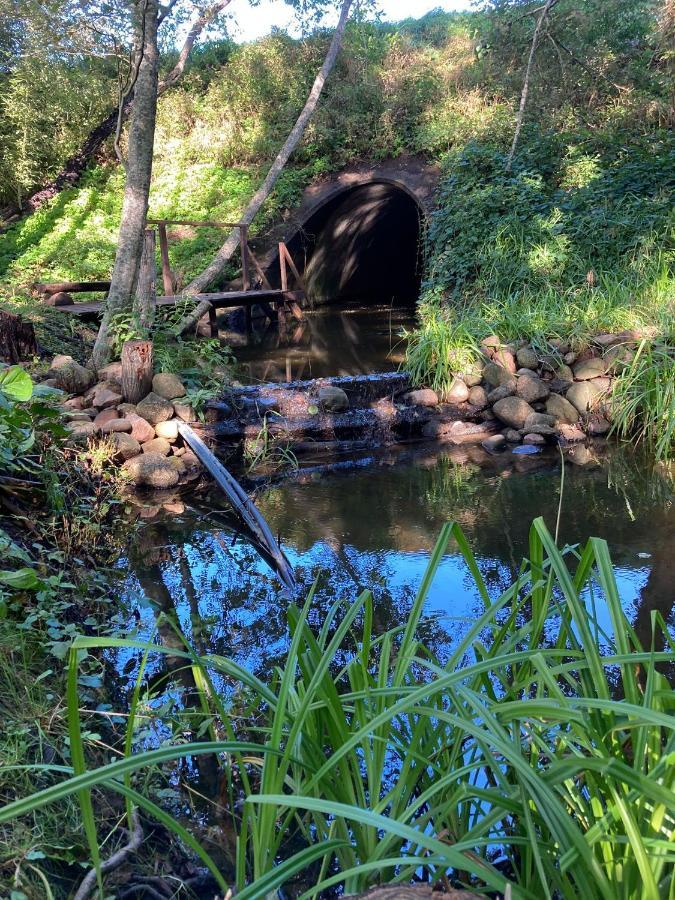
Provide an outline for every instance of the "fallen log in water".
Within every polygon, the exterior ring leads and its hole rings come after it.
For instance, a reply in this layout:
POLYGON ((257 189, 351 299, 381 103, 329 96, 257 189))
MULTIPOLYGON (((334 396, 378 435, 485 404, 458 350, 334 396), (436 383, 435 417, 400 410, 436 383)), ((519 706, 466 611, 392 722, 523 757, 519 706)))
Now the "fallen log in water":
POLYGON ((275 539, 267 523, 250 498, 235 479, 188 424, 182 423, 177 426, 180 434, 228 497, 229 501, 265 551, 272 560, 283 583, 293 593, 296 587, 294 572, 288 560, 275 539))

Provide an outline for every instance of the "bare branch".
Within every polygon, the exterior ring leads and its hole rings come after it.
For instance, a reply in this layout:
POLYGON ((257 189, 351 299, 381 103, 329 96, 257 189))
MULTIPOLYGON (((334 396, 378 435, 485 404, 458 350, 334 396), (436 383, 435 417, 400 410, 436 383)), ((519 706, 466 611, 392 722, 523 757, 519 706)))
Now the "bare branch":
MULTIPOLYGON (((343 0, 339 19, 328 51, 321 68, 316 77, 303 109, 267 174, 262 184, 251 199, 246 209, 240 217, 240 222, 246 225, 251 223, 272 191, 289 158, 297 146, 316 108, 325 83, 335 64, 342 44, 342 40, 352 5, 355 0, 343 0)), ((184 292, 187 296, 202 292, 220 276, 239 244, 239 229, 234 229, 207 268, 187 286, 184 292)), ((183 318, 176 328, 177 333, 184 333, 192 328, 207 311, 210 304, 202 300, 192 312, 183 318)))
POLYGON ((613 81, 601 72, 595 69, 575 55, 572 50, 563 44, 557 37, 547 30, 547 35, 555 46, 566 53, 576 65, 582 68, 593 78, 598 78, 602 80, 618 91, 623 92, 631 90, 628 86, 619 84, 613 81))
POLYGON ((160 83, 158 90, 160 94, 171 87, 182 75, 189 56, 195 42, 201 33, 229 4, 232 0, 217 0, 202 13, 195 21, 191 27, 179 55, 178 61, 172 70, 160 83))
POLYGON ((516 127, 512 144, 507 159, 506 170, 510 171, 522 128, 529 90, 530 79, 540 35, 544 23, 550 11, 556 4, 559 0, 547 0, 535 27, 522 90, 519 108, 516 121, 516 127))

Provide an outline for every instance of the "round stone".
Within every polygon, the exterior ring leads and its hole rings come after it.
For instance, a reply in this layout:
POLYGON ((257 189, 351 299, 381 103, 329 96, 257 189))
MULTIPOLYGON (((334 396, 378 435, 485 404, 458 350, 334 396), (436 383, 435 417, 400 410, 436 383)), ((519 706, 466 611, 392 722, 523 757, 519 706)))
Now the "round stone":
POLYGON ((527 375, 523 375, 518 378, 516 392, 518 396, 530 403, 545 399, 549 396, 550 391, 547 385, 539 378, 532 373, 527 375))
POLYGON ((346 411, 349 407, 349 399, 345 391, 338 387, 331 385, 326 385, 319 390, 318 400, 322 409, 327 412, 336 413, 346 411))
POLYGON ((158 373, 153 377, 152 386, 153 392, 159 396, 167 400, 173 400, 182 397, 186 394, 186 388, 178 376, 172 373, 158 373))
POLYGON ((573 368, 574 378, 578 381, 584 381, 605 375, 607 368, 606 362, 602 358, 594 357, 593 358, 581 361, 575 364, 573 368))
POLYGON ((579 418, 579 412, 575 406, 565 398, 558 394, 551 394, 546 401, 546 413, 557 421, 566 424, 573 424, 577 422, 579 418))
POLYGON ((522 428, 528 416, 534 412, 533 408, 524 399, 517 397, 507 397, 496 402, 492 408, 497 417, 507 425, 517 429, 522 428))
POLYGON ((166 399, 153 392, 151 392, 142 400, 137 405, 137 414, 143 418, 152 425, 156 425, 173 417, 174 412, 173 405, 166 399))
MULTIPOLYGON (((412 405, 430 407, 439 405, 439 400, 438 395, 432 389, 426 388, 410 391, 404 395, 403 399, 407 404, 412 405)), ((321 401, 321 393, 319 398, 321 401)))
POLYGON ((128 460, 124 464, 123 469, 137 486, 145 485, 156 488, 168 488, 173 487, 179 482, 179 473, 169 460, 157 453, 145 453, 128 460))
POLYGON ((171 447, 169 442, 163 438, 157 437, 147 442, 142 445, 142 452, 145 454, 160 455, 164 457, 170 453, 171 447))
POLYGON ((567 393, 566 398, 575 408, 578 412, 583 414, 593 409, 602 393, 591 381, 583 381, 572 384, 567 393))
POLYGON ((115 433, 111 435, 111 441, 117 456, 126 461, 138 455, 141 451, 140 445, 130 434, 124 433, 115 433))
POLYGON ((470 404, 480 409, 484 408, 488 404, 487 394, 484 388, 478 385, 477 385, 470 388, 468 398, 470 404))
POLYGON ((538 355, 531 346, 525 346, 517 351, 516 357, 518 364, 520 367, 533 370, 538 368, 539 362, 538 355))
POLYGON ((465 382, 459 378, 455 378, 445 395, 444 399, 450 403, 462 403, 468 400, 469 396, 469 389, 465 382))
POLYGON ((178 422, 174 419, 158 423, 155 427, 155 433, 158 438, 163 438, 171 443, 175 442, 178 436, 178 422))

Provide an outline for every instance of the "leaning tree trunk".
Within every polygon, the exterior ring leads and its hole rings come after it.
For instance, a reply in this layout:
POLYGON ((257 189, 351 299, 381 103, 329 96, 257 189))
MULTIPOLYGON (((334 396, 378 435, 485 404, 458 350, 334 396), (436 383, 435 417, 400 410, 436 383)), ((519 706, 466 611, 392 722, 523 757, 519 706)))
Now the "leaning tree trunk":
MULTIPOLYGON (((288 160, 300 141, 317 105, 325 83, 337 60, 353 0, 343 0, 339 21, 322 67, 317 76, 303 109, 285 143, 271 167, 263 183, 252 198, 240 219, 241 224, 249 225, 253 220, 273 189, 288 160)), ((239 230, 234 228, 208 267, 184 289, 183 293, 189 295, 201 293, 220 276, 239 245, 239 230)), ((190 330, 209 309, 210 305, 207 301, 203 301, 179 323, 178 329, 181 334, 190 330)))
POLYGON ((126 182, 117 250, 106 307, 92 355, 93 366, 97 369, 106 364, 110 358, 112 337, 111 322, 116 315, 131 308, 143 246, 147 214, 153 155, 158 83, 158 0, 146 0, 140 19, 137 23, 138 35, 137 52, 141 54, 134 92, 134 101, 128 140, 128 156, 126 166, 126 182))
MULTIPOLYGON (((16 216, 34 212, 64 189, 76 185, 86 168, 107 140, 116 132, 118 120, 125 121, 133 108, 133 96, 128 96, 123 100, 121 109, 116 109, 111 112, 91 130, 80 148, 64 163, 62 168, 56 176, 34 193, 26 200, 24 209, 17 208, 13 205, 0 211, 0 223, 16 216)), ((158 88, 158 97, 173 87, 182 77, 194 45, 205 28, 209 26, 229 4, 232 0, 215 0, 193 23, 186 37, 174 67, 160 82, 158 88)))

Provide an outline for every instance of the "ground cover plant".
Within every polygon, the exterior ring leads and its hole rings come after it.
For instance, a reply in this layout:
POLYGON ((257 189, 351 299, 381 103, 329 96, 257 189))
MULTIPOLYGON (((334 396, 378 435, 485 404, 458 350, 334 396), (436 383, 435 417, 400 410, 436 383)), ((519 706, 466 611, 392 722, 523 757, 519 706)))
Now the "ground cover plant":
MULTIPOLYGON (((37 790, 50 782, 50 767, 70 764, 62 665, 74 636, 84 630, 98 634, 115 627, 117 611, 110 609, 109 585, 114 575, 107 567, 118 549, 119 505, 118 484, 104 465, 109 449, 66 446, 63 419, 53 400, 61 393, 35 385, 24 367, 0 367, 0 664, 2 728, 0 732, 0 795, 3 803, 16 792, 37 790), (28 761, 40 764, 37 769, 25 768, 28 761)), ((59 876, 82 857, 83 847, 77 804, 67 802, 37 824, 21 818, 0 829, 0 883, 3 895, 21 897, 50 897, 65 888, 59 876), (49 860, 49 879, 40 869, 49 860)), ((100 666, 86 667, 79 673, 80 690, 94 700, 92 690, 101 684, 100 666)), ((91 740, 100 740, 100 722, 85 730, 91 740)), ((106 819, 112 810, 101 806, 101 818, 106 819)))
POLYGON ((38 822, 53 804, 77 795, 94 865, 104 855, 91 804, 92 789, 125 797, 128 818, 139 813, 174 828, 198 853, 223 891, 235 881, 242 897, 262 897, 284 885, 311 898, 339 883, 352 893, 372 884, 421 880, 520 897, 662 898, 675 896, 673 841, 675 837, 672 694, 665 673, 674 662, 675 648, 663 622, 654 615, 652 646, 641 648, 622 611, 606 543, 593 538, 583 547, 559 549, 540 519, 532 524, 529 555, 513 585, 500 597, 491 600, 461 529, 451 524, 444 528, 404 628, 375 633, 371 595, 366 591, 355 601, 337 601, 318 633, 308 625, 313 598, 289 610, 291 644, 286 662, 266 684, 222 656, 201 657, 184 642, 184 651, 150 641, 80 638, 74 644, 69 663, 69 716, 73 764, 51 788, 15 800, 0 810, 1 823, 32 813, 38 822), (216 753, 224 779, 224 820, 238 837, 227 874, 144 789, 151 770, 216 753), (124 755, 105 766, 92 766, 80 722, 77 676, 85 654, 118 647, 136 650, 140 664, 123 741, 124 755), (416 635, 426 594, 450 539, 456 542, 484 604, 443 665, 416 635), (157 653, 181 660, 200 696, 185 742, 166 742, 154 751, 135 746, 136 715, 147 708, 143 677, 150 655, 157 653), (222 694, 215 687, 224 678, 228 686, 222 694))

